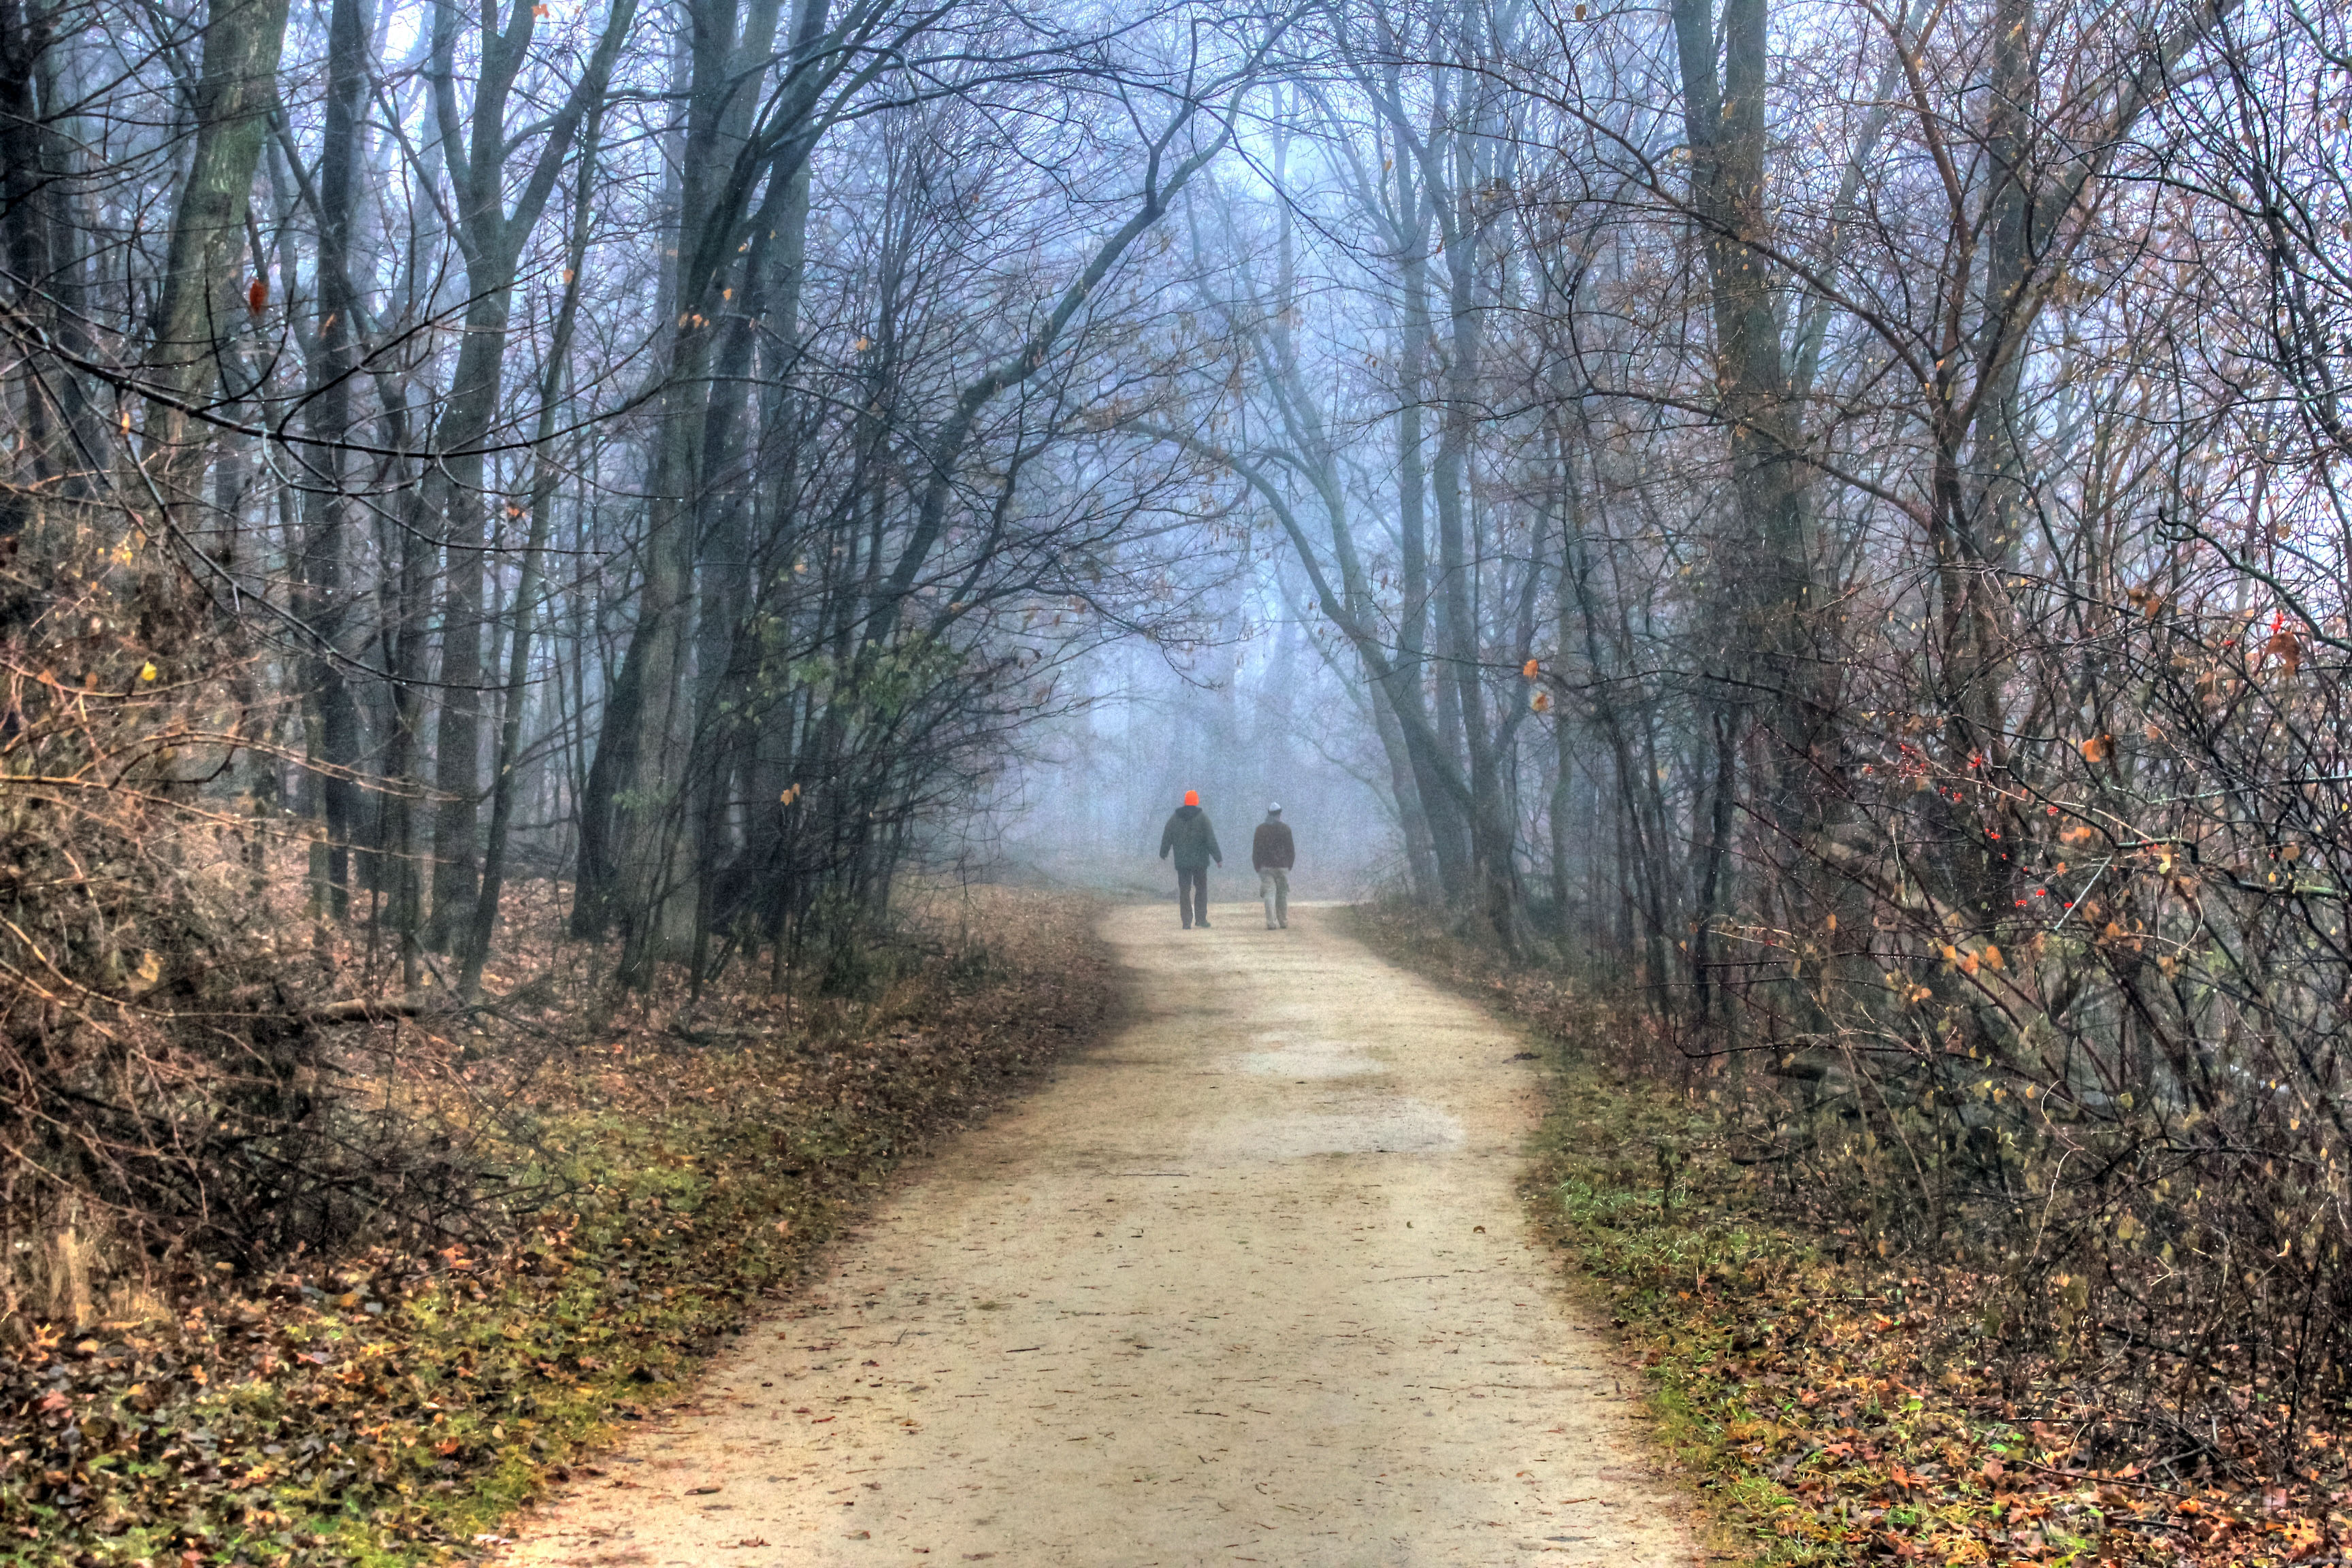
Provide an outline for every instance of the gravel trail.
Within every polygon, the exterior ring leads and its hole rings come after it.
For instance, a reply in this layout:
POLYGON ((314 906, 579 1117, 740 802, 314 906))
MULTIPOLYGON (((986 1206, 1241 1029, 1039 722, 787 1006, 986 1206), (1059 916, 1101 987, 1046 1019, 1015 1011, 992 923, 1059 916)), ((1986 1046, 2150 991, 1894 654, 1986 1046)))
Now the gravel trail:
POLYGON ((832 1246, 825 1272, 716 1364, 696 1406, 663 1421, 525 1520, 505 1560, 517 1564, 855 1565, 965 1563, 1108 1568, 1253 1563, 1307 1568, 1605 1563, 1619 1568, 1700 1562, 1688 1501, 1661 1477, 1630 1399, 1635 1376, 1557 1286, 1558 1263, 1536 1244, 1514 1189, 1541 1102, 1518 1038, 1470 1005, 1390 965, 1339 931, 1336 910, 1294 906, 1290 931, 1266 931, 1255 904, 1218 906, 1213 930, 1181 931, 1170 905, 1114 910, 1105 929, 1131 973, 1127 1026, 1035 1093, 899 1180, 872 1220, 832 1246))

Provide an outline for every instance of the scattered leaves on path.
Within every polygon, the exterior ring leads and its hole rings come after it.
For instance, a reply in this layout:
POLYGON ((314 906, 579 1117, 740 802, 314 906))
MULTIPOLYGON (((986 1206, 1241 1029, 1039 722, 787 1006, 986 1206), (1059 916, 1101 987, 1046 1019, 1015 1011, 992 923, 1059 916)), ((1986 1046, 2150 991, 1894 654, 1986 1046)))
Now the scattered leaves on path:
POLYGON ((985 961, 937 959, 870 1004, 709 997, 693 1016, 658 1008, 581 1037, 520 1087, 535 1136, 514 1148, 509 1179, 530 1219, 498 1247, 456 1246, 423 1256, 381 1250, 185 1300, 171 1321, 46 1334, 0 1357, 0 1564, 389 1565, 462 1556, 493 1542, 506 1513, 572 1468, 617 1427, 661 1415, 706 1357, 866 1200, 891 1165, 1000 1100, 1102 1026, 1109 986, 1084 900, 982 889, 992 941, 985 961))

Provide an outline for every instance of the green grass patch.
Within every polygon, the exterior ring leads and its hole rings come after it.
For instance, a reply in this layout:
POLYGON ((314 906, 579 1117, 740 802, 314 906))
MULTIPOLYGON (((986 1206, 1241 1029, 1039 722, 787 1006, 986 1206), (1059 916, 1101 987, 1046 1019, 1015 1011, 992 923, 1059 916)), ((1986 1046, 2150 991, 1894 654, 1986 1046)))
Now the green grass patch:
POLYGON ((1717 1554, 1760 1564, 2180 1563, 2281 1564, 2339 1559, 2352 1533, 2340 1491, 2308 1508, 2280 1508, 2230 1491, 2157 1483, 2140 1465, 2095 1470, 2076 1462, 2071 1426, 2033 1395, 2030 1359, 1979 1321, 1975 1279, 1959 1272, 1861 1256, 1845 1237, 1799 1223, 1731 1158, 1699 1078, 1661 1064, 1607 1003, 1555 975, 1507 965, 1411 909, 1370 905, 1355 911, 1356 932, 1387 957, 1530 1026, 1544 1059, 1549 1103, 1528 1189, 1538 1219, 1565 1260, 1571 1284, 1644 1367, 1656 1435, 1696 1479, 1717 1526, 1717 1554))

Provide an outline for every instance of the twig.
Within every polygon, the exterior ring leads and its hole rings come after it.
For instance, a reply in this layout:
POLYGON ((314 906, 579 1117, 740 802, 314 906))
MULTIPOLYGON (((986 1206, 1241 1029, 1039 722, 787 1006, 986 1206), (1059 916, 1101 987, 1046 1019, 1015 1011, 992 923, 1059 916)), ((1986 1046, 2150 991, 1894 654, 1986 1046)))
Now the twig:
POLYGON ((394 1000, 362 998, 331 1004, 311 1009, 301 1016, 310 1023, 324 1026, 416 1017, 434 1010, 427 999, 407 998, 394 1000))

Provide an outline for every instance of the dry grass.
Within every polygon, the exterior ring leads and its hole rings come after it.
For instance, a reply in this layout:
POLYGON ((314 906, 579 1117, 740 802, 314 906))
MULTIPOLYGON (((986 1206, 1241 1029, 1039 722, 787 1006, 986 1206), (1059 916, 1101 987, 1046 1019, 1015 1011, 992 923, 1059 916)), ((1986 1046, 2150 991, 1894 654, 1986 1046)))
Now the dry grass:
MULTIPOLYGON (((1554 1237, 1654 1377, 1653 1400, 1664 1436, 1701 1472, 1728 1531, 1758 1563, 2116 1563, 2278 1564, 2337 1561, 2352 1540, 2345 1469, 2331 1457, 2285 1479, 2229 1470, 2162 1452, 2122 1457, 2091 1447, 2105 1421, 2096 1385, 2065 1348, 2004 1331, 2000 1279, 1863 1247, 1854 1225, 1766 1185, 1754 1167, 1737 1163, 1719 1100, 1721 1065, 1683 1062, 1629 1015, 1557 978, 1508 967, 1411 909, 1381 905, 1359 911, 1360 931, 1387 955, 1528 1023, 1546 1042, 1553 1094, 1533 1196, 1554 1237)), ((2314 1451, 2335 1455, 2333 1434, 2321 1431, 2314 1451)))
POLYGON ((465 1239, 429 1250, 384 1243, 209 1285, 179 1281, 163 1321, 43 1328, 0 1362, 0 1563, 404 1563, 448 1558, 625 1423, 678 1395, 707 1354, 795 1273, 897 1163, 1018 1091, 1040 1068, 1094 1036, 1107 1017, 1108 972, 1082 899, 982 888, 950 904, 932 897, 873 963, 874 988, 857 1000, 708 990, 697 1009, 660 996, 604 1018, 551 984, 473 1032, 403 1021, 404 1096, 475 1141, 489 1197, 465 1239))

